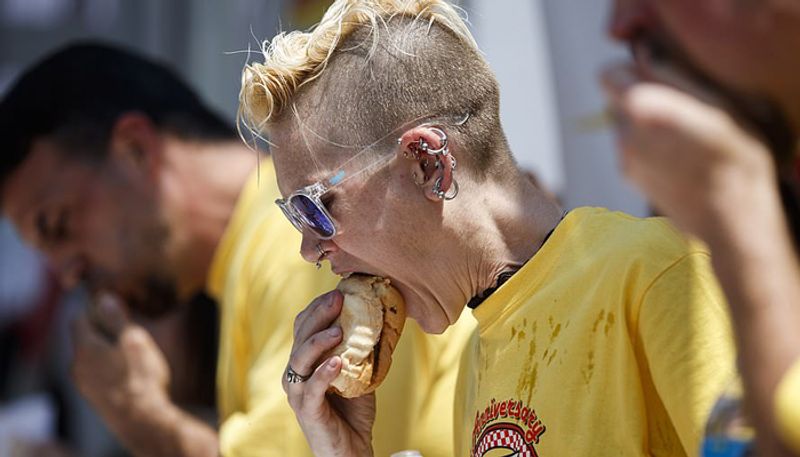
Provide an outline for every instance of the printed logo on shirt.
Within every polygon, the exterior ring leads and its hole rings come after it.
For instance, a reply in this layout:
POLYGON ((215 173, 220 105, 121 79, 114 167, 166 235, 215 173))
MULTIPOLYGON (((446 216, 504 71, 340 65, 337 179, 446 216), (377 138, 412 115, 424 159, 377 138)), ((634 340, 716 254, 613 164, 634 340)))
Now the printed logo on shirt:
POLYGON ((472 437, 472 457, 539 457, 533 444, 538 444, 541 437, 546 431, 546 427, 533 409, 519 401, 511 399, 501 402, 492 399, 490 405, 482 412, 477 412, 472 437))

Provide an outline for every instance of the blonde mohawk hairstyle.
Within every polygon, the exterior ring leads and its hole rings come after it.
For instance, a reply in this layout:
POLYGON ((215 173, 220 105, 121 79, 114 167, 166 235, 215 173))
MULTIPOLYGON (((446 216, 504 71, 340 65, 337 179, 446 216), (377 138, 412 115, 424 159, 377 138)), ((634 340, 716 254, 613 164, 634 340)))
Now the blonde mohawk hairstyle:
MULTIPOLYGON (((506 179, 517 174, 500 121, 499 109, 500 99, 498 82, 480 51, 457 7, 444 0, 336 0, 318 25, 310 31, 282 33, 263 47, 264 62, 245 66, 240 96, 239 125, 255 135, 280 132, 292 152, 311 154, 315 159, 339 163, 342 157, 335 156, 373 143, 413 120, 433 116, 469 116, 467 123, 448 128, 448 134, 462 155, 462 172, 470 172, 478 178, 493 177, 506 179)), ((285 145, 274 145, 273 152, 285 145)))
POLYGON ((339 45, 355 31, 368 27, 373 41, 373 49, 378 44, 380 28, 397 16, 403 16, 426 22, 429 27, 437 24, 455 33, 477 50, 477 45, 458 9, 445 0, 336 0, 327 10, 319 24, 307 32, 297 31, 279 33, 272 41, 261 43, 264 62, 246 65, 243 71, 238 118, 240 123, 256 135, 260 134, 268 123, 275 120, 291 102, 299 89, 321 75, 339 45))

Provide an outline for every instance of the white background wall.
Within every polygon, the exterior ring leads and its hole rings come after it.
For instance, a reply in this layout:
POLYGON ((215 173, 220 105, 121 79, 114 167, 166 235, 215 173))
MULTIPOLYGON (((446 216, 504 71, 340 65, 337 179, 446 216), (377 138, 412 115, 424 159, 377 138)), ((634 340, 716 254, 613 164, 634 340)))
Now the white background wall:
POLYGON ((580 119, 604 109, 605 104, 598 82, 598 76, 604 65, 626 56, 625 50, 611 42, 605 35, 605 23, 610 7, 610 0, 473 0, 468 8, 477 38, 500 82, 502 92, 502 117, 512 148, 520 163, 535 170, 549 187, 560 195, 567 208, 586 205, 603 206, 639 215, 647 215, 646 203, 619 175, 611 130, 607 129, 590 133, 579 131, 580 119))
POLYGON ((533 0, 543 12, 546 18, 550 46, 551 70, 556 75, 554 88, 557 95, 560 116, 559 125, 562 142, 561 156, 564 164, 566 186, 563 190, 565 204, 570 207, 585 205, 604 206, 642 216, 648 212, 645 202, 622 178, 619 172, 611 129, 606 128, 598 132, 581 132, 579 127, 581 119, 604 110, 605 102, 598 83, 598 76, 605 66, 617 60, 627 58, 627 51, 607 38, 605 30, 607 17, 610 13, 610 0, 533 0))
POLYGON ((474 0, 467 7, 476 38, 498 78, 501 86, 501 115, 512 150, 522 166, 534 171, 546 186, 555 190, 564 188, 564 173, 558 124, 558 110, 550 64, 549 45, 542 11, 535 0, 474 0))

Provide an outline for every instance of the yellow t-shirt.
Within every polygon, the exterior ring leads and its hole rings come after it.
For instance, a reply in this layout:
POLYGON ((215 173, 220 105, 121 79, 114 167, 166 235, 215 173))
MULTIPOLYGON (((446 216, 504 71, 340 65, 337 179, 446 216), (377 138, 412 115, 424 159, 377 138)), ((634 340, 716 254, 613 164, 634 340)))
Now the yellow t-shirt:
POLYGON ((725 301, 710 268, 709 254, 688 242, 662 219, 639 219, 602 209, 580 208, 569 213, 542 248, 519 272, 474 310, 480 331, 463 357, 455 410, 457 456, 636 456, 641 455, 664 456, 698 455, 706 420, 715 401, 735 374, 735 357, 725 301))
POLYGON ((776 402, 777 421, 780 432, 787 445, 795 452, 800 453, 800 360, 787 373, 777 389, 776 402))
MULTIPOLYGON (((300 236, 273 202, 280 197, 271 160, 263 158, 259 179, 254 175, 244 188, 213 260, 208 285, 209 293, 220 302, 221 321, 217 381, 221 452, 225 457, 264 456, 303 456, 311 454, 282 389, 281 379, 290 354, 294 317, 316 297, 335 288, 339 279, 326 268, 319 271, 299 256, 300 236)), ((474 319, 467 315, 456 327, 439 337, 427 336, 410 320, 396 350, 392 369, 377 395, 378 415, 373 432, 377 457, 405 449, 419 449, 427 456, 452 456, 453 429, 449 420, 437 420, 438 417, 452 418, 452 393, 455 387, 459 357, 474 326, 474 319)))

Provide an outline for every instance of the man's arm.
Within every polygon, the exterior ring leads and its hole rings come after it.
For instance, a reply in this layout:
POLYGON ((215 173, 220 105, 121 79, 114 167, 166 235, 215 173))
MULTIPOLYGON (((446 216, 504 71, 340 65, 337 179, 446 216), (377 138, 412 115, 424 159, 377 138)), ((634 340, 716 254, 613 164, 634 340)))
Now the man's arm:
POLYGON ((774 407, 776 388, 789 368, 800 359, 800 267, 776 198, 772 207, 762 206, 752 220, 740 220, 739 225, 708 239, 712 250, 714 268, 729 300, 739 351, 741 371, 748 396, 748 405, 758 432, 760 445, 767 455, 789 455, 780 447, 774 407))
POLYGON ((216 431, 167 400, 160 403, 154 403, 151 408, 133 407, 133 414, 118 412, 103 412, 103 408, 98 408, 109 427, 131 453, 138 457, 158 457, 162 456, 189 457, 216 457, 220 456, 216 431))
POLYGON ((119 303, 111 297, 104 297, 98 304, 93 323, 84 315, 77 319, 74 330, 74 347, 73 376, 80 391, 98 411, 110 428, 130 452, 141 457, 180 456, 202 457, 219 455, 217 434, 214 430, 173 404, 168 395, 169 369, 163 355, 149 334, 141 327, 128 321, 119 303))

